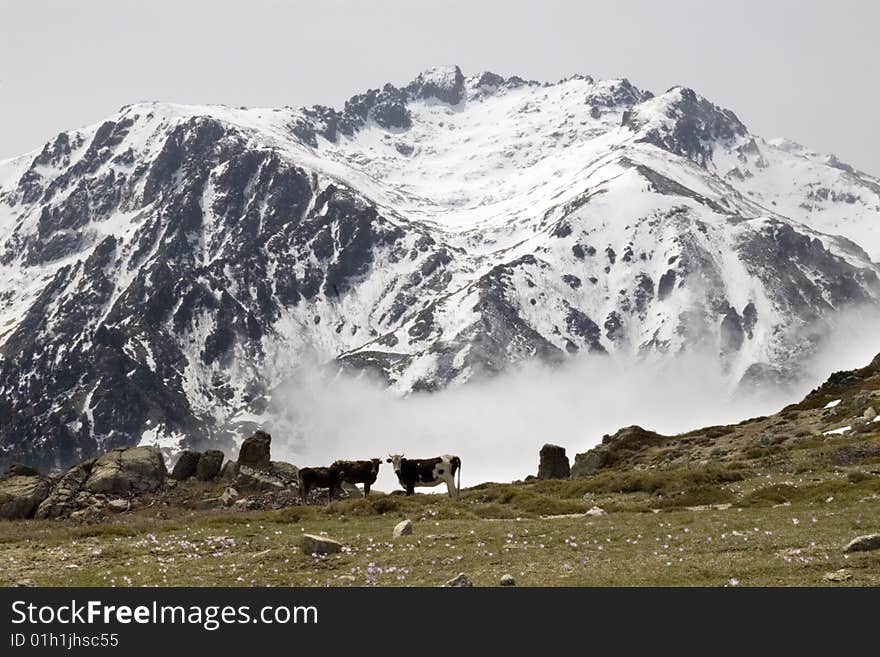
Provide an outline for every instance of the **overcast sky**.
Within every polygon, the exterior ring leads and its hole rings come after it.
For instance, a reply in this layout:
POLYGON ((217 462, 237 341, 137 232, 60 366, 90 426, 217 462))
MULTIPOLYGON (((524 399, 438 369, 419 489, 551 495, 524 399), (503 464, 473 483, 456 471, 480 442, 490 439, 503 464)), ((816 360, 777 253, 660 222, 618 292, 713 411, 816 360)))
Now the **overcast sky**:
POLYGON ((60 131, 96 122, 125 104, 141 100, 268 106, 326 104, 338 106, 354 93, 389 82, 403 85, 428 65, 458 63, 466 75, 488 70, 551 82, 577 72, 599 77, 628 77, 635 85, 657 92, 679 83, 734 111, 757 135, 789 137, 880 175, 880 132, 877 119, 880 4, 869 0, 696 2, 683 0, 571 1, 332 1, 286 2, 267 0, 190 2, 157 0, 65 1, 20 0, 2 3, 0 23, 0 159, 34 149, 60 131))

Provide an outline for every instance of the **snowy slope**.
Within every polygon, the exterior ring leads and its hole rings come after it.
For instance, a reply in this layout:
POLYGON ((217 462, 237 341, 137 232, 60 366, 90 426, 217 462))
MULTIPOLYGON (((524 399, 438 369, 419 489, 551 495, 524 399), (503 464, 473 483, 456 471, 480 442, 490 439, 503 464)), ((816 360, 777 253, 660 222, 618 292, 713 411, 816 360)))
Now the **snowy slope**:
POLYGON ((549 85, 487 73, 467 78, 455 67, 437 67, 400 89, 390 85, 352 97, 343 108, 234 108, 147 103, 128 106, 103 122, 60 135, 41 149, 0 164, 0 420, 0 461, 18 458, 59 466, 113 445, 144 441, 166 446, 230 444, 248 423, 263 419, 276 387, 310 359, 377 374, 400 392, 460 384, 536 358, 554 364, 582 356, 661 358, 689 348, 713 352, 732 382, 796 376, 798 363, 834 325, 838 309, 880 300, 880 184, 877 179, 788 142, 754 137, 735 115, 680 87, 655 97, 624 80, 596 81, 581 75, 549 85))

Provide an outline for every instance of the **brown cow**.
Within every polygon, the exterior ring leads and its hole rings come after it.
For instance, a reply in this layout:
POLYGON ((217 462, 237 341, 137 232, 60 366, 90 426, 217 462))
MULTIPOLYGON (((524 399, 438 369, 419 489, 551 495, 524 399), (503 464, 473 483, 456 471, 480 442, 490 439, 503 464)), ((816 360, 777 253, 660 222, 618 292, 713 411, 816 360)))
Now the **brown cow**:
POLYGON ((351 461, 339 460, 335 461, 331 467, 338 468, 342 481, 352 484, 363 483, 365 497, 369 495, 371 485, 375 483, 378 475, 381 459, 377 458, 369 460, 359 460, 351 461))
POLYGON ((308 494, 313 487, 324 488, 329 489, 329 500, 332 501, 334 492, 341 488, 342 479, 340 470, 334 464, 329 467, 300 468, 298 474, 301 503, 304 505, 308 504, 308 494))

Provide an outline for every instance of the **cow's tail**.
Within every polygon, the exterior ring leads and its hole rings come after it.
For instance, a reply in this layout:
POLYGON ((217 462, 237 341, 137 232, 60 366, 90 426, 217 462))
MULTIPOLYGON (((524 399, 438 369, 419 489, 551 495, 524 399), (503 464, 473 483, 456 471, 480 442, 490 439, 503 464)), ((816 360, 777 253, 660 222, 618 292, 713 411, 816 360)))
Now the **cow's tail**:
POLYGON ((457 468, 457 472, 456 473, 457 477, 456 488, 456 498, 460 497, 460 485, 461 465, 461 461, 459 457, 454 457, 457 468))

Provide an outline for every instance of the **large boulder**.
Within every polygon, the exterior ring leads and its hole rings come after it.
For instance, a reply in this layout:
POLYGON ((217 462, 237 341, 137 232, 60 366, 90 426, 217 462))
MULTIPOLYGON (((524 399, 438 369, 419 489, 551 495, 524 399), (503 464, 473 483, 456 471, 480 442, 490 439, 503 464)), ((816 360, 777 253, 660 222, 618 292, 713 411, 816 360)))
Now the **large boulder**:
POLYGON ((11 475, 0 479, 0 519, 23 519, 32 518, 40 504, 44 501, 51 491, 51 480, 42 476, 11 475))
POLYGON ((172 471, 171 478, 175 480, 182 481, 187 479, 195 475, 201 455, 202 456, 200 452, 189 450, 184 450, 180 455, 172 471))
POLYGON ((316 554, 321 555, 341 552, 344 546, 338 541, 325 537, 308 534, 303 534, 301 538, 301 549, 304 554, 309 555, 316 554))
POLYGON ((233 484, 236 480, 238 476, 240 468, 239 463, 236 461, 229 460, 224 464, 218 477, 218 482, 226 484, 233 484))
POLYGON ((135 447, 114 449, 99 457, 95 463, 84 487, 87 492, 117 495, 135 494, 155 490, 163 485, 166 475, 166 468, 159 448, 152 446, 135 447))
POLYGON ((222 451, 216 450, 206 450, 200 457, 197 464, 195 475, 198 480, 203 481, 208 481, 212 480, 219 475, 225 457, 222 451))
POLYGON ((52 518, 66 516, 77 509, 80 505, 78 499, 84 485, 88 478, 97 459, 91 459, 71 467, 62 477, 48 496, 40 505, 36 513, 36 518, 52 518))
POLYGON ((853 552, 880 550, 880 533, 866 535, 860 536, 854 539, 845 547, 844 552, 850 553, 853 552))
POLYGON ((271 437, 268 433, 258 430, 244 441, 241 446, 238 459, 239 464, 258 469, 269 469, 271 464, 270 455, 270 451, 271 437))
POLYGON ((538 479, 567 479, 570 475, 570 464, 564 448, 556 445, 549 444, 545 444, 540 451, 540 459, 538 473, 538 479))

